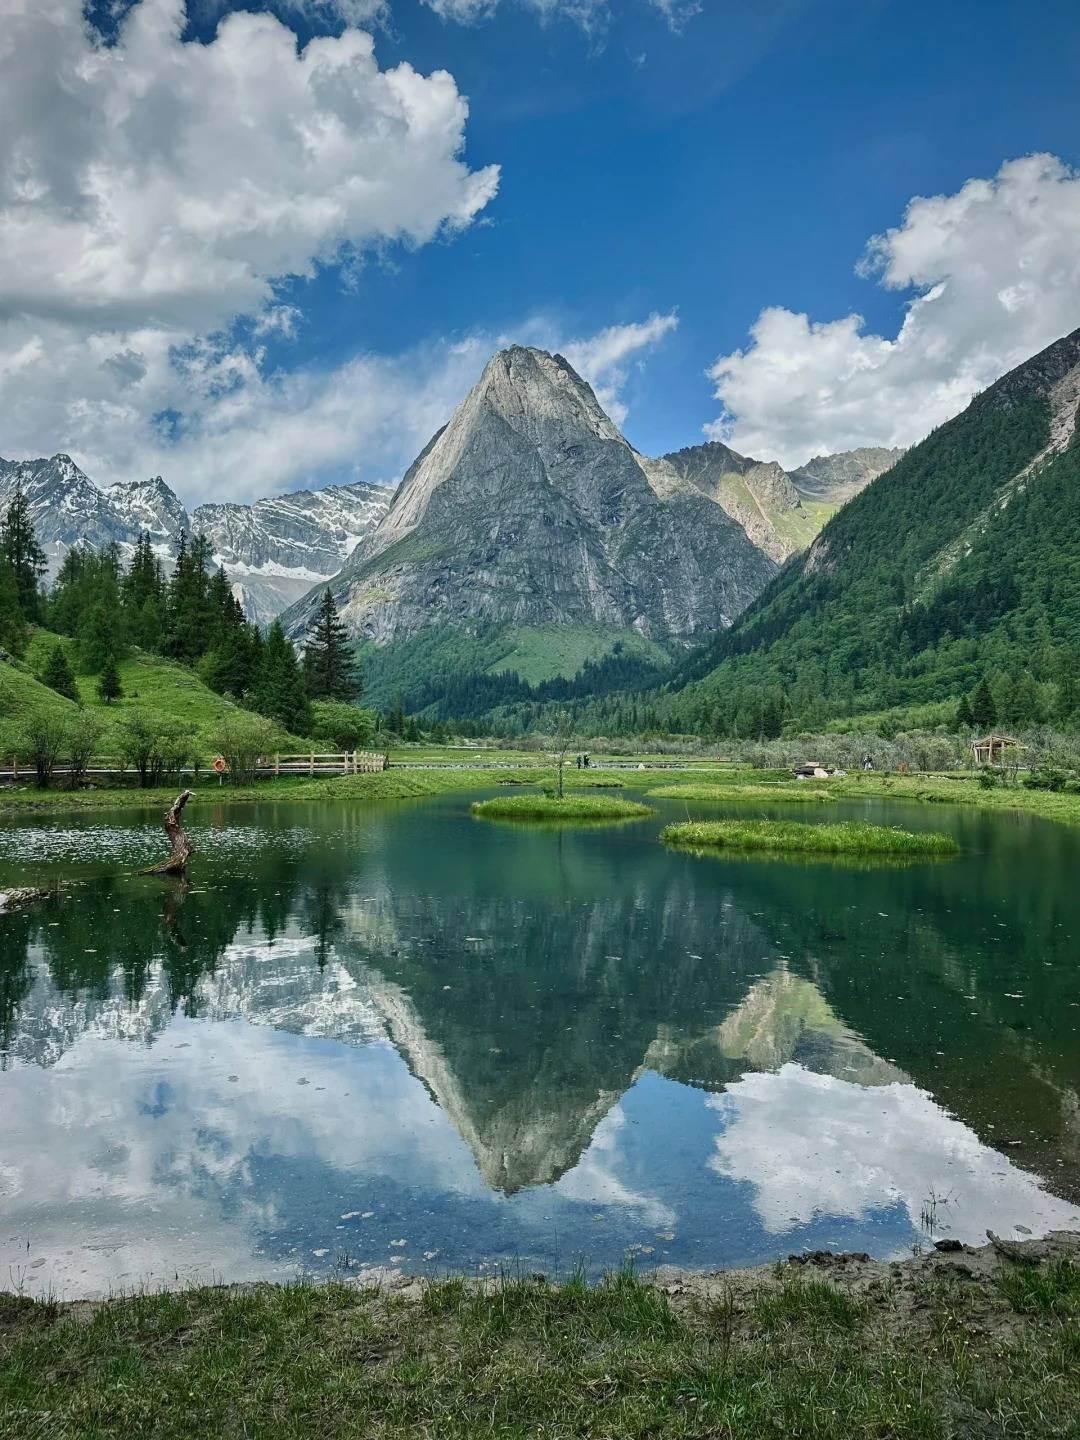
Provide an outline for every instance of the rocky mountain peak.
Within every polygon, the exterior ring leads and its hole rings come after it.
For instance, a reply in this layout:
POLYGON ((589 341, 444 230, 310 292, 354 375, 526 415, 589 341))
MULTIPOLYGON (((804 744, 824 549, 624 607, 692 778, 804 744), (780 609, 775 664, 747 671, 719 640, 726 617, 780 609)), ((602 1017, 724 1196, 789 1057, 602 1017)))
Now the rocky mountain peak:
MULTIPOLYGON (((649 636, 685 638, 727 625, 776 570, 773 562, 751 543, 741 525, 665 463, 639 456, 604 412, 591 388, 560 355, 516 345, 493 356, 472 390, 407 472, 384 519, 332 584, 343 618, 354 634, 381 643, 439 624, 597 624, 649 636)), ((286 617, 297 635, 306 629, 311 596, 286 617)))

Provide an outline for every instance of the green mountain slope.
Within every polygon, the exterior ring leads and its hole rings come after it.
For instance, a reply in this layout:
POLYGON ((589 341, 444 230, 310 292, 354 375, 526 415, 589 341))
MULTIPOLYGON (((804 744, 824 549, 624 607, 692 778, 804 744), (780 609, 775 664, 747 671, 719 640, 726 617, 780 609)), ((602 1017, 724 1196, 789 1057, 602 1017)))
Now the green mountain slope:
POLYGON ((1080 334, 1077 330, 1021 366, 976 398, 962 414, 933 433, 835 515, 808 551, 792 560, 732 629, 688 661, 670 685, 667 704, 673 724, 698 724, 709 707, 730 706, 743 689, 782 689, 796 720, 819 721, 834 715, 947 699, 968 691, 984 672, 1009 677, 1014 685, 1064 687, 1060 678, 1080 640, 1080 460, 1076 423, 1080 392, 1080 334))
MULTIPOLYGON (((217 748, 216 731, 222 718, 239 710, 235 703, 209 689, 189 667, 135 649, 119 666, 123 696, 108 707, 97 697, 97 675, 76 677, 82 706, 93 711, 106 725, 96 750, 101 756, 119 753, 114 729, 126 716, 139 712, 181 722, 193 737, 194 750, 204 762, 212 758, 217 748)), ((47 652, 58 643, 73 651, 73 642, 40 628, 33 633, 23 664, 0 661, 0 753, 9 758, 31 713, 42 708, 76 714, 76 706, 35 679, 47 652)))

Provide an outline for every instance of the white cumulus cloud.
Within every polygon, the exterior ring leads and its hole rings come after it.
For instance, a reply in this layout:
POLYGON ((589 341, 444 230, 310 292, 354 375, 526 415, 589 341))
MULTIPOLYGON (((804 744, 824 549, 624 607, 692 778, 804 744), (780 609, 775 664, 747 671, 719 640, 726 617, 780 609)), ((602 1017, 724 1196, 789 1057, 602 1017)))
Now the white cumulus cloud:
POLYGON ((763 310, 751 330, 750 345, 718 359, 710 371, 724 413, 705 432, 741 451, 796 465, 816 454, 868 444, 911 445, 963 408, 979 390, 1080 323, 1080 173, 1052 155, 1040 154, 1006 162, 992 179, 971 179, 954 194, 912 199, 899 226, 870 239, 858 273, 912 297, 896 337, 868 333, 858 313, 823 322, 778 306, 763 310))
POLYGON ((611 326, 588 338, 568 341, 559 347, 577 371, 592 384, 599 400, 617 425, 624 424, 628 411, 620 396, 628 376, 627 362, 634 356, 650 348, 677 327, 678 319, 675 313, 661 314, 654 312, 645 321, 611 326))
MULTIPOLYGON (((558 17, 569 18, 588 32, 604 28, 609 18, 609 0, 517 0, 526 8, 536 13, 542 21, 549 21, 558 17)), ((467 24, 475 24, 492 17, 500 6, 501 0, 423 0, 442 19, 467 24)))
POLYGON ((298 48, 295 34, 271 14, 231 13, 208 44, 183 42, 184 0, 143 0, 126 11, 114 44, 107 46, 85 21, 80 0, 5 0, 0 43, 0 377, 3 453, 16 457, 68 449, 101 481, 166 472, 190 498, 204 497, 235 476, 238 498, 249 497, 263 480, 273 489, 298 474, 300 444, 249 472, 233 459, 248 424, 254 450, 276 425, 286 439, 298 432, 303 404, 316 403, 308 438, 316 469, 329 443, 321 431, 329 409, 360 383, 359 410, 366 416, 379 395, 363 386, 364 361, 334 377, 308 372, 285 378, 268 371, 263 343, 270 333, 287 338, 303 323, 297 309, 278 298, 281 281, 397 243, 415 247, 468 224, 496 193, 497 166, 471 172, 461 156, 468 108, 449 73, 420 74, 407 64, 380 70, 370 36, 354 28, 298 48))

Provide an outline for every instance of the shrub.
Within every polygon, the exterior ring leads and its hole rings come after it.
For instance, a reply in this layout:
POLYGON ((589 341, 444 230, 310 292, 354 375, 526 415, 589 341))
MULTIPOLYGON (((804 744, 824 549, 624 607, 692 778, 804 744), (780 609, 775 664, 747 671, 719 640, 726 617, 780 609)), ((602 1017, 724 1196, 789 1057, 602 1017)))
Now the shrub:
POLYGON ((95 748, 105 727, 100 719, 90 711, 82 710, 67 720, 66 733, 66 749, 70 764, 68 783, 71 789, 77 788, 83 783, 95 748))
POLYGON ((373 742, 377 726, 377 717, 374 711, 362 709, 347 702, 331 700, 319 700, 312 703, 313 718, 311 732, 315 738, 328 742, 344 751, 365 748, 373 742))
POLYGON ((218 751, 227 763, 230 783, 237 785, 249 782, 256 776, 258 760, 280 748, 282 742, 281 731, 272 721, 263 717, 238 712, 223 716, 215 732, 215 741, 218 751))
POLYGON ((44 789, 48 787, 56 764, 62 753, 68 738, 68 721, 62 710, 41 709, 34 712, 24 722, 19 741, 19 750, 30 758, 35 767, 37 787, 44 789))
POLYGON ((144 788, 160 784, 167 774, 178 773, 191 758, 192 740, 184 726, 175 721, 137 711, 125 717, 118 728, 121 756, 135 769, 144 788))

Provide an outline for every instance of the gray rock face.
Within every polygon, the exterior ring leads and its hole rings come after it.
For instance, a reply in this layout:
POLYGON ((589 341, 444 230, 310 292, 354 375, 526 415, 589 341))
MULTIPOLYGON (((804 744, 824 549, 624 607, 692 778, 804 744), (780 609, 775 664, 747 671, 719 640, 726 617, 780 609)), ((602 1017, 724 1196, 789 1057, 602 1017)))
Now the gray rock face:
POLYGON ((55 574, 69 549, 78 544, 97 548, 114 542, 123 543, 130 538, 129 528, 107 497, 65 453, 53 457, 22 461, 0 460, 0 513, 5 513, 17 487, 21 487, 26 498, 39 543, 46 554, 50 576, 55 574))
POLYGON ((664 457, 667 462, 742 525, 751 540, 779 564, 803 545, 802 532, 811 522, 803 506, 799 492, 786 472, 774 461, 760 461, 742 456, 718 441, 677 451, 664 457))
POLYGON ((124 559, 129 558, 141 533, 147 534, 164 564, 171 564, 181 534, 204 533, 212 544, 214 565, 223 565, 250 620, 265 624, 314 585, 338 572, 357 542, 372 529, 389 507, 390 491, 368 484, 330 487, 260 500, 251 505, 204 505, 189 516, 180 500, 160 476, 146 481, 119 482, 101 491, 66 454, 22 462, 0 460, 0 515, 4 512, 19 484, 28 500, 33 524, 47 559, 49 579, 55 576, 68 550, 80 546, 95 548, 116 543, 124 559))
POLYGON ((817 458, 788 473, 776 462, 746 458, 717 441, 668 454, 664 459, 742 524, 750 538, 779 564, 810 544, 832 513, 898 460, 904 451, 872 447, 817 458))
POLYGON ((359 540, 374 528, 389 508, 390 492, 383 487, 360 483, 346 486, 332 486, 320 491, 303 491, 256 501, 253 505, 211 504, 198 507, 192 514, 193 528, 211 541, 215 562, 224 566, 249 617, 265 624, 312 587, 339 572, 359 540))
POLYGON ((898 461, 905 452, 902 448, 861 447, 851 451, 815 457, 791 473, 791 477, 803 496, 824 501, 838 506, 845 503, 898 461))
MULTIPOLYGON (((667 462, 638 455, 604 413, 590 388, 560 355, 515 346, 492 357, 475 388, 409 469, 385 517, 330 585, 343 618, 352 634, 383 643, 440 623, 491 622, 516 625, 588 622, 637 631, 651 637, 684 639, 728 626, 774 574, 777 566, 724 510, 667 462)), ((286 621, 295 635, 304 633, 316 594, 288 612, 286 621)))

